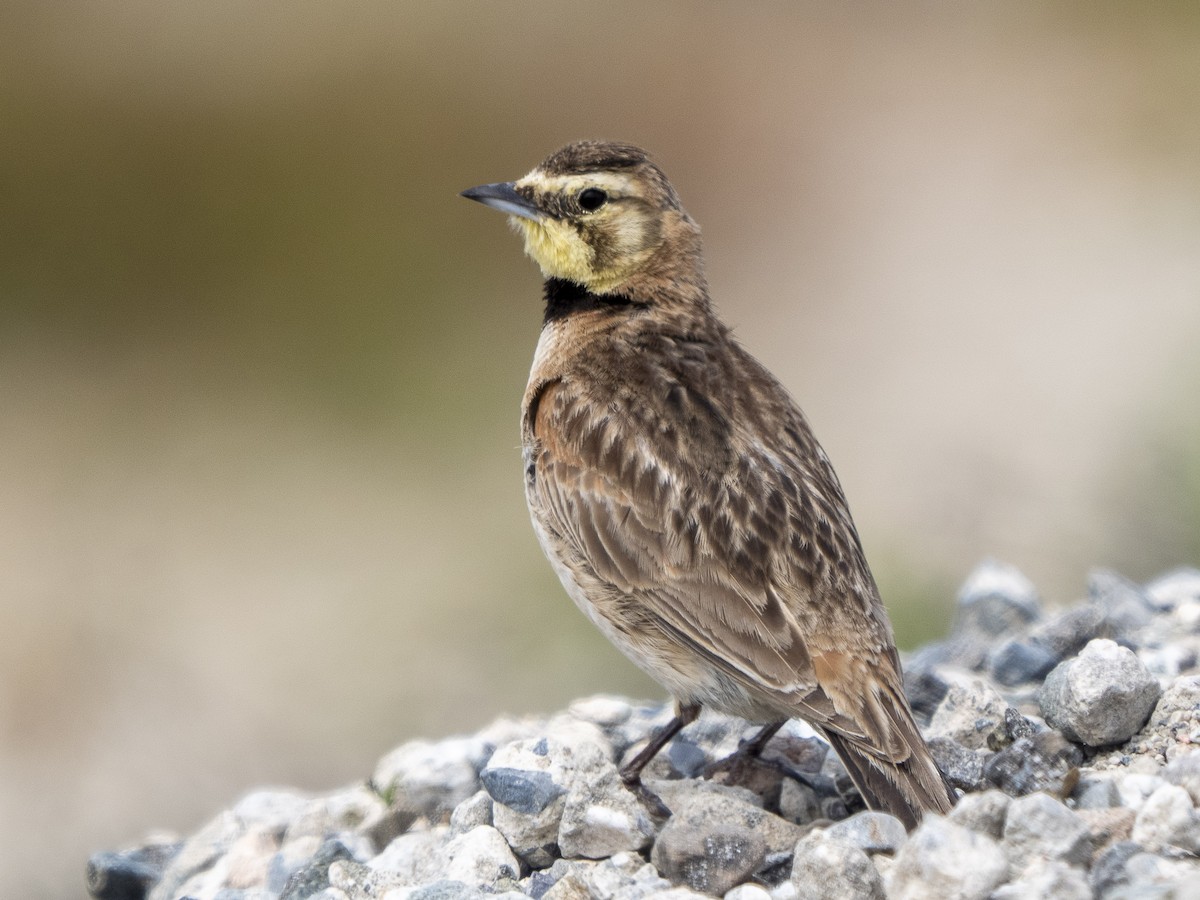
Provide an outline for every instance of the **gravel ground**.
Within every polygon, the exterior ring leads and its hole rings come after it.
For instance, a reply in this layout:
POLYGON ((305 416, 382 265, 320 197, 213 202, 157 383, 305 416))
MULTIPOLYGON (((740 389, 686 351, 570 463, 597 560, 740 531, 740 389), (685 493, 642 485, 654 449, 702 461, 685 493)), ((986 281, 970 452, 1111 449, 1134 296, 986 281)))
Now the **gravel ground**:
POLYGON ((382 759, 369 781, 318 796, 278 789, 251 792, 190 837, 160 836, 128 850, 95 854, 87 866, 89 891, 102 900, 444 900, 491 897, 557 900, 723 897, 729 900, 876 898, 1197 898, 1200 890, 1200 570, 1181 569, 1139 586, 1106 569, 1091 573, 1084 602, 1065 610, 1044 610, 1034 586, 1010 566, 987 562, 961 588, 955 630, 947 640, 925 647, 906 660, 906 688, 936 758, 962 795, 949 816, 928 816, 911 834, 892 816, 865 810, 838 760, 805 724, 794 720, 774 738, 761 758, 712 769, 755 730, 739 719, 705 713, 646 769, 645 780, 673 813, 657 820, 622 784, 616 771, 671 714, 671 708, 610 697, 583 698, 552 718, 501 719, 472 736, 406 743, 382 759))

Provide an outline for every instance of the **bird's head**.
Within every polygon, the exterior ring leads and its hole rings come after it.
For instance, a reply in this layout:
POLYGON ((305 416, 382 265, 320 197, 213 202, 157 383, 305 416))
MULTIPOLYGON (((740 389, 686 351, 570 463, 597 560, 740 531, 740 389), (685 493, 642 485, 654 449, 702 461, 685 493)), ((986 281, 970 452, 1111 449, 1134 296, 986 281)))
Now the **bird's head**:
POLYGON ((518 181, 487 184, 464 191, 462 195, 508 214, 511 225, 523 235, 526 253, 536 261, 546 277, 570 280, 597 294, 622 293, 637 276, 676 278, 692 274, 699 278, 699 229, 682 208, 674 188, 644 151, 630 144, 587 141, 573 143, 555 152, 518 181))

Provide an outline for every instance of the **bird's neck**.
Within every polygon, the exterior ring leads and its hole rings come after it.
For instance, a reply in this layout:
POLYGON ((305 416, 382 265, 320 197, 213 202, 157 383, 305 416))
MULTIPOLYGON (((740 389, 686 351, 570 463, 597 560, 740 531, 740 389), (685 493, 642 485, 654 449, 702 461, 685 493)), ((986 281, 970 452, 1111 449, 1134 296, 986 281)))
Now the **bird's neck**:
POLYGON ((631 312, 649 307, 647 303, 622 293, 599 294, 576 282, 565 279, 550 277, 544 281, 545 310, 544 325, 581 313, 590 312, 631 312))

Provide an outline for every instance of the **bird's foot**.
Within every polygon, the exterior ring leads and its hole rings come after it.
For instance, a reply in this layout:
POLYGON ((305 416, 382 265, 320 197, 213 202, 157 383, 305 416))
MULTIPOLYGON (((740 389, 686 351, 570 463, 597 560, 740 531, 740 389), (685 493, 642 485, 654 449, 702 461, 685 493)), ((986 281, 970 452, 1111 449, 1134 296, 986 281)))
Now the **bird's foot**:
POLYGON ((659 823, 663 822, 671 817, 672 812, 658 795, 645 786, 637 774, 627 777, 623 772, 621 776, 626 789, 633 793, 646 809, 652 819, 659 823))
POLYGON ((710 780, 719 775, 725 775, 724 781, 741 781, 740 776, 746 774, 751 767, 764 766, 777 769, 781 768, 777 764, 760 759, 762 752, 768 742, 785 722, 770 723, 752 738, 740 741, 737 749, 729 755, 706 766, 702 773, 704 778, 710 780))

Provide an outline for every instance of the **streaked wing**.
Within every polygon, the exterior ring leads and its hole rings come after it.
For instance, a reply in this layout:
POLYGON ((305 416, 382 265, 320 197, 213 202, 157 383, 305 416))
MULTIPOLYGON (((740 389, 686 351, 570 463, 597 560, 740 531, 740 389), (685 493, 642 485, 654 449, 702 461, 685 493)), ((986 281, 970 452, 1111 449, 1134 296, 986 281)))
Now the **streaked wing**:
MULTIPOLYGON (((653 623, 752 692, 853 740, 866 741, 876 729, 822 691, 812 655, 832 650, 818 623, 831 601, 845 607, 847 598, 825 596, 844 591, 862 563, 856 537, 836 533, 836 510, 822 507, 844 500, 822 454, 806 445, 774 453, 758 445, 734 446, 737 438, 715 408, 675 382, 675 419, 690 423, 683 433, 673 433, 645 405, 596 402, 564 379, 545 386, 532 402, 526 427, 533 437, 530 476, 531 505, 572 554, 604 582, 637 601, 653 623), (797 459, 816 458, 821 471, 807 471, 797 459)), ((858 617, 858 633, 874 629, 869 616, 842 608, 833 618, 858 617)), ((902 754, 883 727, 879 746, 902 754)), ((797 439, 811 440, 797 410, 797 439)))

